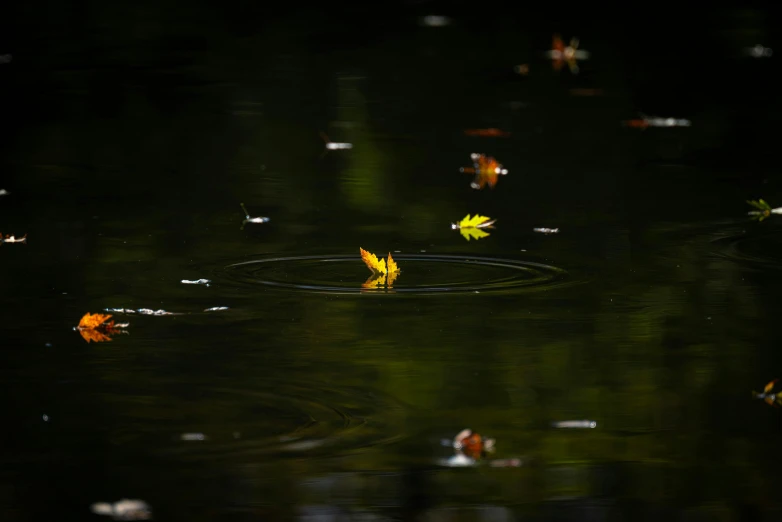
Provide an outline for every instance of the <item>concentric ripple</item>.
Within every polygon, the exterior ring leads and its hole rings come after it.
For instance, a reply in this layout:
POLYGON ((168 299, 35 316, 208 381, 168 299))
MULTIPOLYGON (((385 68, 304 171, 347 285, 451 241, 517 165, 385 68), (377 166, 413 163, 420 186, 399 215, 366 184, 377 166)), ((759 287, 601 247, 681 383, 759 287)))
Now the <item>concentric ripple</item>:
POLYGON ((675 245, 697 242, 704 245, 708 250, 708 254, 729 260, 749 268, 766 269, 782 269, 782 229, 772 220, 760 224, 749 219, 732 219, 708 222, 688 223, 659 228, 657 232, 675 245))
POLYGON ((761 233, 738 233, 713 241, 720 249, 717 254, 728 259, 741 263, 765 269, 782 269, 782 229, 770 229, 761 233))
MULTIPOLYGON (((154 408, 145 407, 123 423, 125 428, 119 437, 125 442, 141 442, 168 455, 187 460, 246 458, 258 455, 277 457, 326 454, 331 455, 388 443, 399 438, 395 420, 402 411, 396 401, 372 391, 342 387, 317 387, 279 383, 273 387, 256 389, 201 387, 195 396, 190 391, 179 397, 168 397, 154 408)), ((127 415, 134 411, 126 406, 120 409, 127 415)))
POLYGON ((380 293, 432 294, 501 291, 530 291, 568 284, 568 274, 565 270, 545 264, 527 261, 469 256, 441 255, 400 255, 393 256, 402 270, 394 282, 393 288, 362 288, 369 274, 358 256, 300 256, 265 258, 236 263, 225 267, 228 279, 234 283, 243 286, 262 285, 306 292, 345 294, 380 293))

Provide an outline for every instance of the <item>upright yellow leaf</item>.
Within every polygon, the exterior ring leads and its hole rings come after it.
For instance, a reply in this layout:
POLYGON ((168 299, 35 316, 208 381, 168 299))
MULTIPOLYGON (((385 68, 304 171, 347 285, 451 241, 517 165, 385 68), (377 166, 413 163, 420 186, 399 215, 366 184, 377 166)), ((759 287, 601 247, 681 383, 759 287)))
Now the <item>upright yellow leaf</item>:
POLYGON ((399 270, 398 266, 394 260, 393 259, 390 252, 389 252, 387 260, 387 266, 388 274, 393 274, 399 272, 399 270))
POLYGON ((367 251, 360 247, 360 253, 362 259, 370 270, 374 273, 378 272, 383 274, 387 273, 386 263, 384 259, 379 260, 375 255, 367 251))
POLYGON ((398 270, 393 272, 389 270, 387 277, 387 285, 386 283, 387 288, 392 288, 394 283, 400 272, 398 270))

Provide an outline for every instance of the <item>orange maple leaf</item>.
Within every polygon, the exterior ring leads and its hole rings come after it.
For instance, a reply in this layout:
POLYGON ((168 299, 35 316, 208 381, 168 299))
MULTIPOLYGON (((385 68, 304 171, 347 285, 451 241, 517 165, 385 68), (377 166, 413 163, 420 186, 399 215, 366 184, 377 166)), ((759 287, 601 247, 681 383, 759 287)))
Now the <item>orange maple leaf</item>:
POLYGON ((511 134, 496 128, 485 128, 483 129, 468 129, 464 130, 464 134, 468 136, 489 137, 507 137, 511 134))
POLYGON ((111 335, 122 333, 127 333, 120 328, 128 327, 128 324, 115 324, 114 321, 108 321, 113 316, 109 314, 94 314, 86 313, 81 319, 78 326, 75 328, 87 342, 106 342, 112 340, 111 335))
MULTIPOLYGON (((77 328, 81 330, 82 329, 95 329, 100 327, 113 316, 109 314, 100 314, 98 313, 94 314, 86 313, 81 319, 77 328)), ((110 327, 114 325, 112 320, 111 324, 106 326, 110 327)))
POLYGON ((473 168, 465 168, 459 169, 463 172, 475 174, 475 178, 470 186, 475 189, 482 189, 487 183, 492 189, 496 185, 499 175, 504 175, 509 172, 493 157, 489 157, 484 154, 474 153, 470 155, 473 162, 473 168))
POLYGON ((95 342, 105 342, 112 341, 112 338, 106 334, 98 330, 92 329, 78 330, 83 339, 89 343, 90 341, 95 342))

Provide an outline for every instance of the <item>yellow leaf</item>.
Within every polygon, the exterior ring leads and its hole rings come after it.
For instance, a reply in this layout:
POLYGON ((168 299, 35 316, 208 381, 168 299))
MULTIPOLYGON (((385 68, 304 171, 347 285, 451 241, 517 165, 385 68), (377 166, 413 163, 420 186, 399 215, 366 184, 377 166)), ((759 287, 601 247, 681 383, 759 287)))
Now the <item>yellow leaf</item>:
POLYGON ((390 289, 401 271, 389 251, 387 260, 383 259, 378 260, 376 256, 360 247, 361 258, 372 272, 372 274, 366 282, 362 284, 362 288, 376 288, 385 286, 390 289))
POLYGON ((386 275, 376 272, 368 278, 366 282, 362 284, 362 288, 376 288, 384 286, 386 283, 386 275))
POLYGON ((491 220, 491 218, 477 214, 471 218, 469 213, 460 223, 459 221, 458 227, 462 229, 469 228, 475 228, 491 220))
POLYGON ((387 274, 386 263, 384 259, 379 260, 375 255, 367 251, 360 247, 360 253, 362 259, 370 270, 374 273, 380 273, 387 274))
POLYGON ((459 230, 461 234, 468 242, 472 238, 477 240, 491 235, 484 230, 477 228, 463 228, 459 230))
POLYGON ((399 270, 398 269, 395 271, 390 271, 388 272, 387 281, 387 288, 392 288, 395 281, 399 274, 399 270))
POLYGON ((399 272, 399 270, 398 266, 394 260, 393 259, 390 252, 389 252, 387 260, 387 271, 389 275, 394 274, 399 272))

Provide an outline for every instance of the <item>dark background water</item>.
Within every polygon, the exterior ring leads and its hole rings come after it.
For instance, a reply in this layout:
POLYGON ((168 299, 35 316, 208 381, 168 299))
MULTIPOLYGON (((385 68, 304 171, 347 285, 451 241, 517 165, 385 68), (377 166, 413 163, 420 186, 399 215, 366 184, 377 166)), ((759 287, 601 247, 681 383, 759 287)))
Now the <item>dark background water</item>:
POLYGON ((0 246, 2 451, 0 457, 0 511, 3 520, 88 520, 90 503, 140 497, 152 505, 157 520, 524 520, 778 520, 781 413, 750 396, 778 376, 782 232, 774 217, 760 224, 746 220, 746 198, 780 202, 778 57, 751 59, 741 51, 759 43, 777 50, 779 14, 766 8, 577 10, 415 2, 351 8, 333 5, 267 7, 261 3, 34 2, 13 6, 0 23, 0 52, 14 57, 0 66, 3 136, 0 163, 0 233, 28 234, 28 244, 0 246), (466 426, 497 438, 496 458, 522 458, 522 467, 450 469, 437 463, 450 453, 440 443, 466 426), (183 315, 114 317, 131 325, 110 343, 86 343, 73 328, 83 314, 109 308, 162 309, 183 315), (380 254, 394 251, 402 270, 394 291, 358 292, 368 273, 358 257, 359 246, 380 254), (544 56, 553 32, 578 36, 591 55, 578 76, 554 72, 544 56), (474 151, 496 156, 510 172, 492 190, 472 191, 469 176, 458 172, 474 151), (467 243, 449 224, 473 212, 499 219, 489 237, 467 243), (692 119, 691 128, 633 130, 619 124, 642 113, 692 119), (470 138, 463 130, 496 126, 512 133, 509 138, 470 138), (594 418, 594 430, 557 430, 551 421, 594 418), (355 148, 324 155, 319 130, 355 148), (452 17, 447 27, 422 27, 418 18, 431 13, 452 17), (242 226, 241 203, 271 222, 242 226), (602 96, 573 96, 573 89, 602 89, 602 96), (180 280, 210 278, 210 287, 180 284, 180 280), (521 62, 531 65, 526 78, 512 72, 521 62), (561 229, 555 236, 535 234, 540 226, 561 229), (185 433, 203 433, 204 441, 181 440, 185 433), (484 259, 502 259, 516 268, 497 267, 484 259))

